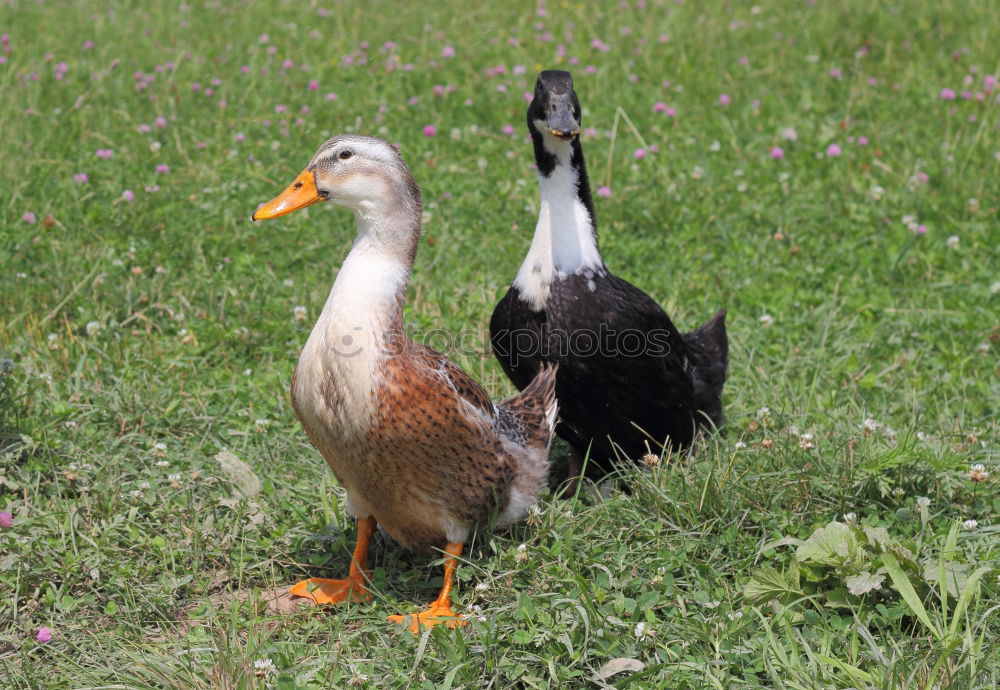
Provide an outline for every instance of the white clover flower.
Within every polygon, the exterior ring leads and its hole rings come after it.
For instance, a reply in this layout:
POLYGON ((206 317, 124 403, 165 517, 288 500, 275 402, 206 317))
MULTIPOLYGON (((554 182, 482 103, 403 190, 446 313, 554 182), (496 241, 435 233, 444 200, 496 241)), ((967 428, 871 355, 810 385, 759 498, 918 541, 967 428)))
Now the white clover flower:
POLYGON ((759 317, 759 322, 765 327, 770 327, 775 323, 775 319, 769 314, 765 313, 759 317))
POLYGON ((946 246, 950 249, 957 249, 960 243, 960 238, 956 235, 950 235, 946 240, 946 246))
POLYGON ((857 517, 856 513, 852 512, 848 512, 843 515, 844 522, 850 524, 857 522, 857 517))
POLYGON ((288 287, 290 288, 294 286, 294 282, 292 278, 287 278, 282 281, 282 283, 284 287, 288 287))
POLYGON ((883 198, 885 194, 885 190, 882 186, 878 185, 874 185, 870 191, 870 195, 874 201, 879 201, 883 198))
POLYGON ((872 418, 868 417, 861 423, 860 427, 865 434, 867 435, 876 431, 879 426, 877 422, 872 418))
POLYGON ((743 441, 738 441, 734 444, 734 448, 737 450, 745 449, 748 445, 743 441))
POLYGON ((761 406, 755 413, 755 418, 759 421, 770 416, 771 412, 770 408, 766 406, 761 406))
POLYGON ((978 526, 978 521, 974 519, 968 519, 963 522, 963 528, 970 530, 975 530, 978 526))
POLYGON ((989 473, 983 464, 978 464, 978 463, 971 466, 967 476, 972 481, 978 483, 985 482, 989 477, 989 473))
POLYGON ((253 665, 255 675, 260 678, 264 678, 277 672, 274 662, 268 658, 266 659, 260 659, 255 661, 253 665))
POLYGON ((717 140, 712 142, 709 146, 709 150, 713 152, 717 152, 721 149, 721 145, 719 141, 718 142, 717 140))
POLYGON ((160 460, 154 463, 156 467, 160 467, 160 468, 169 466, 169 461, 164 460, 160 460))
POLYGON ((917 507, 920 509, 926 509, 930 507, 931 502, 928 497, 917 497, 915 502, 917 507))
POLYGON ((295 320, 300 321, 307 319, 307 307, 300 305, 296 305, 298 306, 293 307, 293 313, 295 320))
POLYGON ((258 432, 264 432, 269 425, 271 421, 265 418, 260 418, 255 421, 255 430, 258 432))
POLYGON ((643 466, 649 468, 656 467, 660 462, 660 457, 657 455, 651 453, 647 453, 642 456, 641 461, 643 466))
POLYGON ((181 473, 170 473, 167 478, 169 481, 176 482, 180 480, 182 476, 181 473))
POLYGON ((99 333, 103 328, 102 324, 98 321, 89 321, 85 326, 85 332, 87 336, 93 336, 99 333))
POLYGON ((636 624, 634 631, 635 637, 641 639, 645 634, 646 629, 646 625, 643 621, 636 624))
POLYGON ((521 543, 517 548, 515 556, 515 560, 519 563, 523 563, 527 562, 528 558, 527 548, 525 544, 521 543))
POLYGON ((1000 281, 996 281, 991 284, 989 289, 991 294, 995 295, 1000 293, 1000 281))
POLYGON ((542 512, 540 508, 536 503, 529 507, 525 523, 531 526, 535 526, 541 523, 542 512))
POLYGON ((981 354, 987 354, 990 349, 990 345, 986 342, 981 342, 976 348, 977 352, 981 354))
POLYGON ((485 582, 480 582, 476 584, 475 589, 476 591, 483 592, 487 591, 489 588, 489 583, 485 582))
POLYGON ((789 127, 782 130, 781 134, 781 138, 786 141, 797 141, 798 135, 796 129, 792 127, 789 127))

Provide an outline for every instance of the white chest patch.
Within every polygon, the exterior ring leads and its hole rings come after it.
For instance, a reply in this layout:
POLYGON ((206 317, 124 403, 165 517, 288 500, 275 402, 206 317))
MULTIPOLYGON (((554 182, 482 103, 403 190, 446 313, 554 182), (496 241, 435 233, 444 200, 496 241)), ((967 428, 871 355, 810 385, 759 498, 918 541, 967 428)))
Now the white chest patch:
POLYGON ((603 264, 597 247, 592 217, 577 195, 577 172, 570 166, 571 146, 567 143, 556 149, 557 164, 549 176, 538 175, 541 199, 538 221, 531 245, 514 281, 521 297, 536 310, 543 309, 548 296, 551 283, 556 279, 588 270, 597 271, 603 264))
POLYGON ((393 345, 386 327, 408 277, 408 267, 370 248, 363 238, 359 238, 340 270, 326 303, 300 356, 293 396, 304 425, 318 427, 338 434, 349 435, 367 429, 373 414, 373 389, 377 381, 377 371, 393 345))

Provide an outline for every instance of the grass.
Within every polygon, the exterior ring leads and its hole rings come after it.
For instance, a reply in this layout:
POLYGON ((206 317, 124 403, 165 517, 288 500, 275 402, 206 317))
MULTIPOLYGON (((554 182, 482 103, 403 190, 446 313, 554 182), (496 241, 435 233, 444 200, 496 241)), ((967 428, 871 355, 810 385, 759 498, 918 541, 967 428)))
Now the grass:
MULTIPOLYGON (((13 2, 0 10, 10 49, 0 69, 0 179, 7 193, 0 209, 0 351, 0 504, 15 523, 0 532, 0 686, 11 688, 518 687, 742 688, 990 688, 1000 683, 997 459, 1000 152, 997 94, 984 79, 998 73, 993 7, 987 2, 829 3, 501 3, 482 7, 447 0, 422 9, 402 3, 129 3, 13 2), (379 541, 373 550, 375 602, 334 611, 272 611, 266 594, 305 575, 345 572, 355 531, 334 480, 295 422, 286 393, 293 365, 353 234, 349 214, 323 207, 254 227, 248 213, 286 186, 325 137, 347 129, 397 140, 424 191, 426 225, 407 306, 407 320, 424 333, 480 333, 528 247, 538 200, 522 116, 536 69, 572 68, 584 107, 585 147, 594 184, 611 188, 596 206, 608 266, 653 294, 685 330, 726 306, 730 311, 731 367, 725 395, 729 426, 686 460, 628 472, 632 493, 543 500, 541 515, 509 532, 480 532, 460 569, 455 603, 474 617, 468 629, 409 635, 384 621, 387 614, 414 610, 436 594, 441 568, 379 541), (853 513, 850 552, 801 546, 816 531, 853 513), (225 448, 244 461, 260 485, 245 496, 215 458, 225 448), (863 594, 850 594, 862 573, 882 583, 863 594), (994 475, 979 484, 967 476, 977 462, 994 475), (34 641, 41 625, 54 633, 48 644, 34 641)), ((512 391, 495 361, 473 346, 452 355, 498 397, 512 391)))

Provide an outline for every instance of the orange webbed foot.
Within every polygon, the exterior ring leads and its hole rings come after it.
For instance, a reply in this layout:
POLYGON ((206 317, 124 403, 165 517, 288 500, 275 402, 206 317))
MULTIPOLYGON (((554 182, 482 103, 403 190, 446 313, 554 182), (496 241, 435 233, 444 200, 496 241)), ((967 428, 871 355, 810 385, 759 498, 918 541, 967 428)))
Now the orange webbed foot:
POLYGON ((372 600, 372 595, 365 586, 364 577, 350 577, 345 579, 309 578, 298 583, 289 590, 289 595, 303 597, 309 599, 316 604, 338 604, 346 601, 357 602, 366 602, 372 600))
POLYGON ((402 615, 394 615, 387 617, 390 622, 407 626, 410 631, 415 634, 419 633, 421 628, 430 628, 436 625, 445 625, 450 628, 465 626, 469 623, 462 615, 453 611, 449 605, 444 605, 434 602, 425 610, 418 613, 402 615))

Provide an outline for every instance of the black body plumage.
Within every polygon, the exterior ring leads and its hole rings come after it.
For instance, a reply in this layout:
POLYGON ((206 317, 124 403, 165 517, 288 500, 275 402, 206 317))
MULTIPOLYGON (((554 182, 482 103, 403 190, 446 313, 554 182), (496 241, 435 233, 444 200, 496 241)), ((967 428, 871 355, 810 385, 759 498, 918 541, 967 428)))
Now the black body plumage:
MULTIPOLYGON (((596 247, 596 219, 579 135, 580 107, 568 72, 541 72, 527 116, 544 198, 546 187, 557 174, 569 175, 564 194, 575 196, 576 217, 584 217, 585 227, 580 242, 591 242, 579 266, 567 271, 548 264, 545 252, 535 254, 535 243, 517 279, 495 309, 490 324, 492 348, 506 374, 520 390, 529 384, 544 362, 559 362, 556 391, 561 417, 556 430, 580 455, 589 455, 586 474, 595 479, 614 469, 617 460, 638 459, 648 452, 659 454, 667 444, 676 450, 690 446, 700 425, 722 425, 721 394, 729 359, 724 310, 694 332, 682 335, 657 303, 646 293, 607 271, 596 247), (570 165, 570 171, 557 171, 559 165, 570 165)), ((552 238, 550 256, 562 250, 552 238)), ((560 228, 546 228, 554 239, 560 228)), ((552 224, 558 221, 556 211, 549 212, 552 224)), ((569 257, 577 257, 571 245, 569 257)))

